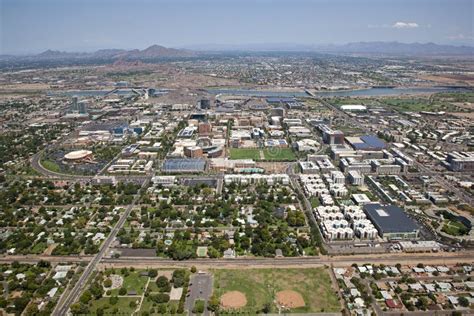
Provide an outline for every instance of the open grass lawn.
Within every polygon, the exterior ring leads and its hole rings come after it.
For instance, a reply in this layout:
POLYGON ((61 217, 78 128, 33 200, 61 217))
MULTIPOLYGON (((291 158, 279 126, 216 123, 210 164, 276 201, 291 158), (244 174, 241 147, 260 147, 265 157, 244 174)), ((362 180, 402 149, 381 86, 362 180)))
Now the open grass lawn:
POLYGON ((97 308, 104 308, 104 315, 131 315, 135 311, 136 307, 132 308, 129 304, 134 301, 139 303, 139 298, 137 297, 130 298, 120 297, 115 305, 110 304, 110 297, 104 297, 100 299, 93 301, 92 305, 90 309, 90 315, 97 315, 97 308))
POLYGON ((57 163, 50 160, 43 160, 42 159, 41 164, 44 168, 53 172, 61 173, 62 172, 60 167, 57 163))
POLYGON ((270 304, 272 311, 276 312, 277 308, 274 303, 276 292, 287 290, 292 290, 301 294, 305 302, 305 306, 291 310, 291 312, 313 313, 320 312, 338 312, 340 308, 337 296, 333 290, 329 273, 326 268, 313 268, 309 269, 279 269, 227 270, 214 270, 214 290, 219 297, 225 293, 231 291, 239 291, 245 294, 247 299, 247 305, 239 310, 245 313, 254 314, 262 310, 264 304, 270 304))
MULTIPOLYGON (((144 299, 138 315, 142 315, 144 313, 149 313, 149 315, 163 315, 162 313, 159 313, 160 309, 160 304, 157 304, 147 297, 144 298, 144 299)), ((166 307, 167 312, 164 315, 187 315, 187 313, 185 314, 180 314, 176 313, 177 309, 178 309, 179 301, 170 301, 167 303, 162 303, 167 306, 166 307)))
POLYGON ((264 148, 263 151, 265 159, 265 160, 274 161, 292 161, 296 160, 296 156, 290 148, 264 148))
POLYGON ((319 206, 320 204, 319 198, 315 197, 311 197, 309 201, 310 201, 312 207, 315 208, 319 206))
POLYGON ((260 150, 255 148, 230 148, 230 158, 233 159, 248 159, 259 160, 260 158, 260 150))
POLYGON ((449 221, 449 220, 445 222, 443 226, 442 231, 450 235, 455 236, 461 236, 467 234, 469 230, 461 222, 455 221, 449 221))
MULTIPOLYGON (((129 272, 128 276, 124 277, 121 273, 120 275, 124 278, 122 286, 126 288, 127 289, 127 293, 130 291, 134 290, 136 293, 136 295, 141 295, 144 291, 147 283, 148 277, 144 277, 140 276, 140 272, 139 271, 135 271, 133 272, 129 272)), ((112 291, 112 295, 118 295, 119 289, 115 289, 113 290, 112 291)))

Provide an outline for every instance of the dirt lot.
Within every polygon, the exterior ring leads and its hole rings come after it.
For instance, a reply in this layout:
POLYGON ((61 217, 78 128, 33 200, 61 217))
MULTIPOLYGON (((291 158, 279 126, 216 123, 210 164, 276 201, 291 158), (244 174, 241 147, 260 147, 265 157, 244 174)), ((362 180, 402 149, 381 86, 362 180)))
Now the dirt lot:
POLYGON ((449 74, 441 75, 428 75, 430 74, 426 75, 419 76, 421 79, 428 80, 443 84, 454 84, 465 83, 469 85, 474 85, 474 76, 468 75, 447 75, 449 74))
POLYGON ((302 307, 306 305, 303 298, 301 294, 295 291, 291 290, 284 290, 286 291, 281 291, 277 293, 276 294, 276 298, 279 305, 283 307, 292 308, 302 307))
POLYGON ((247 304, 247 300, 245 295, 241 292, 237 291, 232 291, 225 293, 221 298, 221 306, 225 309, 235 309, 243 307, 247 304))

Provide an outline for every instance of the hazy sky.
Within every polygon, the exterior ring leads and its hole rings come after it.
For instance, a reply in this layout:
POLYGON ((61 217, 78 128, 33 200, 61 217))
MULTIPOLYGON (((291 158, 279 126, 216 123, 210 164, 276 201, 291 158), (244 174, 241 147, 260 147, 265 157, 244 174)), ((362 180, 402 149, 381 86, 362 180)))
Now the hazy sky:
POLYGON ((49 49, 72 51, 89 51, 101 48, 144 48, 153 44, 175 47, 191 46, 198 44, 228 44, 279 43, 320 44, 368 41, 433 42, 437 43, 474 45, 473 0, 272 0, 69 0, 0 0, 0 54, 12 53, 19 54, 40 52, 49 49))

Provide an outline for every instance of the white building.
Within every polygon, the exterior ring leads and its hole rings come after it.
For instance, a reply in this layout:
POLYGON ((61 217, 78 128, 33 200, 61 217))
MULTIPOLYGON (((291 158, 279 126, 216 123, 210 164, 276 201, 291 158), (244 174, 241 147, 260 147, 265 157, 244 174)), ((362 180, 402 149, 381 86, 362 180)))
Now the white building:
POLYGON ((359 172, 354 170, 355 171, 350 171, 348 172, 349 178, 349 182, 350 180, 351 184, 359 186, 364 185, 364 178, 359 172))
POLYGON ((314 162, 310 161, 301 161, 300 160, 299 165, 303 174, 312 174, 319 173, 320 169, 319 168, 314 162))
POLYGON ((173 186, 176 182, 176 177, 174 176, 154 176, 152 179, 153 184, 156 186, 160 185, 165 186, 173 186))
POLYGON ((237 174, 230 174, 224 176, 224 181, 226 185, 232 183, 238 183, 246 185, 246 184, 263 182, 269 185, 273 185, 277 183, 280 183, 284 185, 289 185, 290 179, 287 174, 272 174, 268 175, 254 174, 245 175, 237 174))

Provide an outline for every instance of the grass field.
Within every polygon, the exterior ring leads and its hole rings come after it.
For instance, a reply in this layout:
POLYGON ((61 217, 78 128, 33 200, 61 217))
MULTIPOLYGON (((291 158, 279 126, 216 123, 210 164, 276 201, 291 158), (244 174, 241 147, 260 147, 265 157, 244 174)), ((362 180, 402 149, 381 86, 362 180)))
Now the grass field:
POLYGON ((54 172, 61 173, 61 169, 59 165, 56 163, 50 160, 42 160, 41 163, 42 166, 46 169, 54 172))
POLYGON ((327 269, 323 268, 313 268, 309 269, 269 269, 239 270, 214 270, 214 290, 218 297, 229 291, 239 291, 245 294, 247 301, 247 305, 238 311, 242 313, 255 314, 261 311, 266 304, 271 306, 271 312, 277 312, 277 308, 274 302, 276 293, 285 290, 292 290, 301 294, 305 302, 305 306, 291 310, 291 312, 311 313, 322 312, 338 312, 340 308, 337 296, 334 292, 327 269))
POLYGON ((253 148, 231 148, 230 151, 230 158, 233 159, 248 159, 259 160, 260 158, 260 153, 259 149, 253 148))
POLYGON ((296 156, 290 148, 264 148, 263 151, 265 159, 265 160, 274 161, 292 161, 296 160, 296 156))
POLYGON ((131 298, 124 297, 120 297, 115 305, 110 305, 110 297, 104 297, 94 301, 90 309, 91 315, 97 315, 97 309, 101 308, 104 309, 104 315, 131 315, 135 311, 135 307, 131 308, 129 304, 132 302, 136 302, 140 298, 135 297, 131 298))
POLYGON ((230 148, 230 159, 252 159, 256 161, 261 161, 263 157, 259 154, 262 153, 264 158, 263 160, 270 161, 296 161, 296 156, 290 148, 266 148, 262 149, 250 148, 230 148))
POLYGON ((447 222, 446 220, 443 226, 442 231, 450 235, 455 236, 459 236, 466 235, 469 231, 469 229, 460 222, 456 221, 452 221, 448 220, 447 222))
MULTIPOLYGON (((137 294, 135 295, 140 295, 144 292, 146 284, 147 284, 148 277, 143 277, 139 276, 140 272, 136 271, 133 272, 129 272, 129 275, 124 277, 124 278, 122 286, 126 288, 128 293, 128 291, 130 291, 134 290, 137 294)), ((119 289, 116 289, 112 290, 112 295, 118 295, 118 293, 119 289)))

